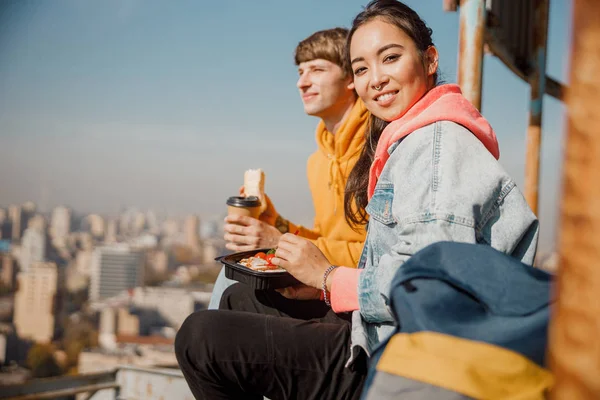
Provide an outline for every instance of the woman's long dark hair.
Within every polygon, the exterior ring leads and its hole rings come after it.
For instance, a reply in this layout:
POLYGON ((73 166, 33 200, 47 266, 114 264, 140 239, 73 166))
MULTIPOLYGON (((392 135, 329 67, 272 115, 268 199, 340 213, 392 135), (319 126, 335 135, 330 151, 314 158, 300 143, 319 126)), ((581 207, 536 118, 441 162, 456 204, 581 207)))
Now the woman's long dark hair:
MULTIPOLYGON (((394 0, 373 0, 366 6, 364 10, 355 17, 347 39, 346 51, 348 59, 350 59, 350 45, 353 35, 359 27, 377 18, 396 26, 409 36, 415 43, 425 66, 424 53, 432 44, 432 31, 419 16, 415 11, 401 2, 394 0)), ((344 204, 345 218, 351 226, 355 227, 367 223, 367 214, 365 209, 368 202, 367 192, 369 179, 369 173, 379 139, 388 122, 371 115, 366 133, 366 141, 359 158, 349 175, 345 191, 344 204)), ((434 83, 437 83, 437 71, 433 76, 434 83)))

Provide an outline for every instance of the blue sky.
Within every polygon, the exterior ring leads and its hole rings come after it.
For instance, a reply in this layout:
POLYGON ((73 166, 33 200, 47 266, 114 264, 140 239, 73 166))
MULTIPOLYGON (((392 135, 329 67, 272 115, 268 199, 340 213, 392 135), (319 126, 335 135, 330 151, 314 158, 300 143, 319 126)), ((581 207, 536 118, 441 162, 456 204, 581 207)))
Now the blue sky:
MULTIPOLYGON (((0 206, 32 200, 47 209, 63 203, 80 211, 113 213, 128 205, 172 213, 196 213, 206 217, 223 211, 225 198, 237 191, 246 168, 263 168, 267 175, 267 189, 280 213, 295 221, 310 224, 313 211, 305 174, 307 156, 315 150, 314 131, 318 119, 304 115, 295 84, 297 75, 292 53, 298 42, 315 31, 336 26, 346 26, 368 1, 350 0, 224 0, 216 1, 194 0, 163 1, 159 0, 82 0, 32 1, 4 0, 0 6, 0 206)), ((510 73, 497 59, 486 55, 484 73, 483 112, 497 132, 501 147, 501 162, 522 188, 529 91, 528 86, 510 73)), ((564 106, 546 95, 544 103, 541 203, 542 249, 553 246, 560 175, 561 144, 564 127, 564 106)), ((443 13, 441 0, 414 0, 405 2, 416 9, 434 31, 434 40, 440 52, 441 72, 446 82, 456 82, 458 13, 443 13)), ((566 82, 568 68, 571 4, 570 0, 552 0, 547 73, 566 82)))

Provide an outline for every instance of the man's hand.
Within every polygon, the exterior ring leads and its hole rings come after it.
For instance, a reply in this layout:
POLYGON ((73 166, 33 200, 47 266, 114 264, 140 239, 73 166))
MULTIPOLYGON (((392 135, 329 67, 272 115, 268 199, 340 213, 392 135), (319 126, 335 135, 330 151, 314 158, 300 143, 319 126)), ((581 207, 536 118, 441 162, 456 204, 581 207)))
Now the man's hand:
POLYGON ((284 297, 289 299, 300 300, 319 300, 321 295, 321 290, 311 287, 304 285, 299 285, 280 289, 274 289, 278 292, 284 297))
MULTIPOLYGON (((263 211, 259 217, 259 220, 263 221, 272 226, 274 226, 277 218, 279 216, 272 202, 269 197, 265 193, 265 198, 260 200, 266 202, 266 207, 265 211, 263 211)), ((239 189, 240 196, 246 197, 244 186, 241 186, 239 189)))
POLYGON ((277 246, 279 239, 282 235, 276 228, 262 221, 247 216, 231 215, 225 218, 226 225, 224 227, 226 246, 227 249, 238 252, 245 251, 249 251, 261 248, 273 248, 277 246))
POLYGON ((274 206, 269 197, 265 194, 266 209, 265 210, 259 217, 260 220, 272 226, 274 226, 276 220, 278 216, 278 214, 274 206))

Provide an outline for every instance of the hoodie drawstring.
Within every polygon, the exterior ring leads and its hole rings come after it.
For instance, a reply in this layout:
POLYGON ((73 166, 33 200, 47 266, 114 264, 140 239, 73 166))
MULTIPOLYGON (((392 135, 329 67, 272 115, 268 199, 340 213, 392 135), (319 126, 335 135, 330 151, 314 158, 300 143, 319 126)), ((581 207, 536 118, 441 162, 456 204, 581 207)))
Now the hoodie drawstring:
POLYGON ((336 215, 338 203, 338 198, 337 194, 339 189, 339 185, 337 177, 337 174, 341 174, 341 169, 340 164, 337 158, 332 154, 327 154, 329 161, 328 169, 329 179, 328 186, 330 191, 333 186, 334 194, 334 215, 336 215))

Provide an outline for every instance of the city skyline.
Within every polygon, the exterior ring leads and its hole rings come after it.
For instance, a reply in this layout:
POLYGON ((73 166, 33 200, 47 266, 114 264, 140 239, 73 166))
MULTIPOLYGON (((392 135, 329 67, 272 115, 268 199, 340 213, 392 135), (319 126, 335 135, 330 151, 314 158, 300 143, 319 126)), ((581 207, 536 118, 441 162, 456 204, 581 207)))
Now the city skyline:
MULTIPOLYGON (((67 0, 51 3, 28 3, 8 1, 0 17, 0 205, 21 204, 31 199, 45 212, 64 204, 81 213, 115 214, 127 206, 181 215, 192 213, 204 218, 225 213, 225 198, 238 191, 245 169, 264 168, 267 178, 266 190, 280 213, 295 222, 311 225, 313 212, 305 171, 306 157, 315 150, 314 131, 318 120, 304 115, 295 85, 297 75, 292 56, 295 45, 312 32, 336 26, 349 26, 352 18, 368 1, 289 2, 256 4, 240 1, 209 3, 183 1, 171 4, 155 1, 126 1, 82 2, 67 0)), ((485 59, 482 112, 496 130, 501 148, 501 162, 522 189, 529 88, 489 54, 485 59)), ((564 106, 546 95, 544 105, 540 218, 542 226, 541 248, 553 247, 557 217, 564 106)), ((434 40, 440 51, 442 79, 455 83, 458 34, 458 13, 443 13, 441 1, 406 1, 422 15, 434 32, 434 40)), ((552 1, 550 15, 548 74, 564 82, 567 75, 570 1, 552 1)))

